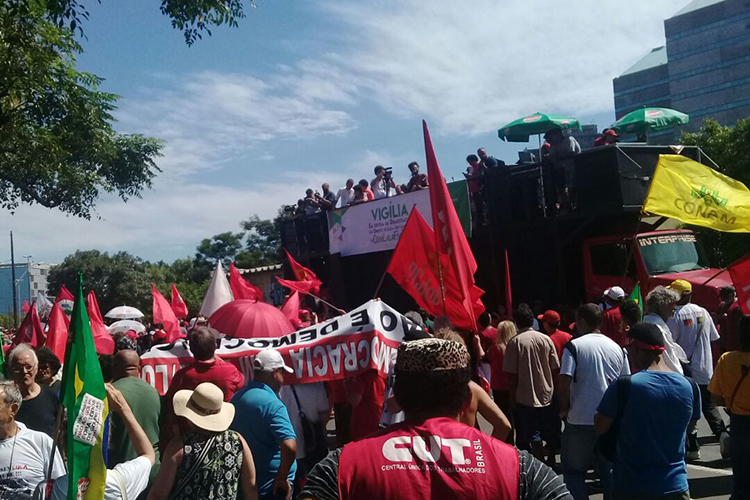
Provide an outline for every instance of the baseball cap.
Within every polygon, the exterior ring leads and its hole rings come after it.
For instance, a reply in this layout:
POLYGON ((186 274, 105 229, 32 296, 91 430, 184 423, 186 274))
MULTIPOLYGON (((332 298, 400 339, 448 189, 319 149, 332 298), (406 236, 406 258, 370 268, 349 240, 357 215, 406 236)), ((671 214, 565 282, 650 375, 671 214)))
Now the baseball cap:
POLYGON ((679 279, 672 282, 667 288, 679 293, 680 295, 691 294, 692 292, 692 287, 691 283, 685 280, 679 279))
POLYGON ((537 316, 537 320, 542 321, 548 323, 552 325, 558 325, 561 320, 560 314, 553 310, 547 310, 542 314, 537 316))
POLYGON ((630 340, 630 344, 637 348, 647 350, 663 352, 665 349, 665 344, 664 337, 659 328, 654 324, 642 322, 638 322, 631 327, 627 335, 630 340))
POLYGON ((617 286, 614 286, 604 291, 606 296, 613 300, 620 300, 625 298, 625 292, 621 287, 617 286))
POLYGON ((611 129, 607 129, 604 133, 605 136, 619 137, 618 133, 615 130, 611 129))
POLYGON ((285 365, 282 355, 275 349, 270 348, 262 350, 255 356, 254 363, 254 368, 263 371, 271 372, 277 369, 283 369, 289 373, 293 373, 293 369, 285 365))

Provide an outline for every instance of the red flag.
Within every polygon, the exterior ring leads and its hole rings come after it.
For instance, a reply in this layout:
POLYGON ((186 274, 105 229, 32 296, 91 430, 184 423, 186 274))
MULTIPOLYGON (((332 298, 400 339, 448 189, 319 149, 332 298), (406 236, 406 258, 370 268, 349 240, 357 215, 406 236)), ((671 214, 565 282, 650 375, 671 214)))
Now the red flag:
POLYGON ((447 256, 438 254, 435 245, 435 238, 432 230, 416 208, 414 208, 402 232, 388 267, 387 271, 415 300, 420 306, 434 316, 446 314, 453 324, 460 328, 470 330, 476 329, 474 318, 485 310, 480 298, 484 292, 474 285, 470 290, 473 316, 469 316, 464 308, 461 294, 447 256), (445 301, 440 286, 440 271, 437 260, 440 255, 443 277, 445 301))
POLYGON ((281 312, 294 324, 299 322, 300 298, 298 291, 292 291, 292 293, 288 295, 284 303, 281 307, 281 312))
POLYGON ((46 346, 50 348, 61 361, 65 359, 65 352, 68 336, 69 325, 70 321, 68 317, 64 312, 58 303, 54 303, 51 310, 49 318, 46 346))
POLYGON ((297 291, 304 294, 312 294, 316 293, 319 286, 319 282, 309 281, 298 281, 286 280, 276 277, 276 278, 281 285, 293 291, 297 291))
POLYGON ((311 281, 315 283, 319 286, 322 282, 318 278, 311 270, 303 266, 296 261, 289 253, 285 248, 285 252, 292 268, 293 273, 297 281, 311 281))
POLYGON ((167 335, 167 342, 170 343, 182 337, 182 332, 180 328, 179 321, 175 313, 170 305, 162 295, 155 287, 152 282, 151 288, 153 300, 152 303, 152 314, 154 323, 161 323, 167 335))
POLYGON ((27 313, 30 309, 29 303, 28 300, 25 300, 23 305, 22 307, 22 311, 23 313, 27 313))
POLYGON ((45 340, 45 336, 41 322, 36 309, 35 301, 31 306, 20 326, 13 340, 13 345, 17 345, 23 343, 28 343, 34 348, 44 345, 45 340))
POLYGON ((737 294, 739 304, 743 314, 750 314, 750 253, 727 268, 729 272, 737 294))
POLYGON ((188 309, 175 284, 173 282, 171 289, 171 307, 176 317, 183 319, 187 318, 188 314, 188 309))
POLYGON ((88 293, 86 307, 89 314, 91 328, 97 353, 102 354, 113 354, 115 346, 114 341, 107 329, 104 323, 95 294, 93 290, 88 293))
POLYGON ((510 274, 509 261, 508 251, 509 250, 505 249, 505 299, 506 315, 512 317, 513 313, 512 296, 511 278, 510 274))
MULTIPOLYGON (((434 233, 437 251, 448 256, 459 294, 459 298, 473 326, 476 322, 471 291, 474 284, 474 275, 477 269, 477 265, 465 235, 437 160, 426 122, 423 119, 423 128, 428 176, 430 181, 430 197, 432 212, 434 233)), ((443 271, 444 278, 447 273, 443 271)), ((475 330, 475 325, 470 329, 475 330)))
POLYGON ((259 301, 263 299, 263 294, 261 289, 253 285, 248 281, 243 278, 232 262, 230 265, 230 286, 234 299, 246 299, 259 301))
POLYGON ((54 302, 57 303, 64 300, 72 302, 74 302, 74 297, 70 291, 64 286, 66 285, 62 285, 58 294, 54 302))

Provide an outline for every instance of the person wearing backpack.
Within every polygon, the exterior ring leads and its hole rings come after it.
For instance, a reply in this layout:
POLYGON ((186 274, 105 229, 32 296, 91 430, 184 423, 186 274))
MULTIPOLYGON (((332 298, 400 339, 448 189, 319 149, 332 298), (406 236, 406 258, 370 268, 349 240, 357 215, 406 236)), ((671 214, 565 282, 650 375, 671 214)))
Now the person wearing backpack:
POLYGON ((585 500, 589 497, 585 477, 591 465, 604 484, 606 499, 611 493, 611 474, 612 464, 603 457, 597 446, 598 437, 594 430, 594 418, 598 404, 611 382, 619 377, 630 373, 629 366, 624 352, 618 344, 599 330, 602 320, 602 312, 595 303, 582 304, 576 311, 576 330, 579 336, 568 342, 563 350, 558 390, 561 418, 566 422, 563 434, 561 460, 564 480, 574 500, 585 500))
POLYGON ((685 454, 686 432, 688 425, 701 417, 701 398, 698 386, 681 374, 673 372, 659 362, 665 350, 665 340, 658 326, 640 321, 629 329, 627 349, 634 375, 616 380, 609 386, 597 409, 594 425, 597 434, 604 435, 614 428, 616 438, 613 465, 614 500, 628 500, 662 498, 686 500, 690 499, 685 454))
POLYGON ((730 424, 731 436, 729 440, 729 447, 733 476, 733 489, 732 500, 745 500, 750 499, 750 316, 742 316, 739 323, 737 339, 739 349, 724 353, 718 361, 708 388, 717 404, 726 407, 730 414, 730 424))

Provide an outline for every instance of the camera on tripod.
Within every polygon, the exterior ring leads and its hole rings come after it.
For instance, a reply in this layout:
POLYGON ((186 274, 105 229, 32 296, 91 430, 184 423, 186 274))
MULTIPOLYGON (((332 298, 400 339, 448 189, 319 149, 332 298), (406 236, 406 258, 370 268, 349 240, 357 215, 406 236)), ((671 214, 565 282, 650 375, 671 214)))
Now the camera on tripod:
POLYGON ((392 167, 385 167, 384 170, 385 171, 384 175, 384 179, 389 180, 393 179, 392 178, 392 167))

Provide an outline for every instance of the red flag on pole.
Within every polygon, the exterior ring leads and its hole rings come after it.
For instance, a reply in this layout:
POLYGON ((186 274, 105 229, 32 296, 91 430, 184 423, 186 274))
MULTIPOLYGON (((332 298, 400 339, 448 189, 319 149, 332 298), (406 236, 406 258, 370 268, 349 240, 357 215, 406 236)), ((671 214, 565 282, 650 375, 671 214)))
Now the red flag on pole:
POLYGON ((161 323, 167 335, 167 342, 170 343, 182 337, 182 332, 180 328, 179 321, 172 308, 163 296, 155 287, 152 282, 151 287, 153 300, 152 303, 152 314, 154 323, 161 323))
POLYGON ((263 299, 263 294, 261 289, 255 286, 241 276, 241 275, 232 262, 230 265, 230 287, 235 300, 242 299, 246 299, 259 301, 263 299))
POLYGON ((286 280, 276 277, 277 281, 283 286, 293 291, 297 291, 304 294, 314 294, 319 286, 319 282, 309 281, 298 281, 286 280))
POLYGON ((95 294, 93 290, 88 293, 86 308, 88 312, 96 350, 100 354, 113 354, 115 346, 114 341, 107 329, 104 323, 95 294))
POLYGON ((64 360, 70 321, 68 317, 57 302, 52 306, 49 318, 46 346, 50 348, 60 360, 64 360))
POLYGON ((750 314, 750 253, 727 268, 736 290, 739 306, 744 314, 750 314))
MULTIPOLYGON (((430 181, 430 197, 433 221, 433 227, 437 251, 448 256, 452 270, 455 277, 460 299, 464 309, 469 316, 473 325, 472 330, 476 330, 476 320, 473 307, 471 290, 474 285, 474 275, 477 269, 477 265, 465 235, 437 160, 426 122, 423 119, 423 128, 428 176, 430 181)), ((447 276, 444 270, 443 277, 447 276)))
POLYGON ((505 299, 506 315, 513 316, 512 293, 511 280, 509 264, 509 258, 508 251, 509 250, 505 249, 505 299))
POLYGON ((45 340, 45 336, 41 322, 36 309, 35 301, 30 307, 19 328, 13 340, 13 345, 17 345, 23 343, 28 343, 34 348, 44 345, 45 340))
POLYGON ((484 292, 475 285, 470 289, 473 317, 468 315, 464 308, 458 285, 447 255, 440 255, 436 250, 433 231, 415 207, 412 211, 401 234, 387 271, 415 300, 423 308, 431 314, 436 316, 445 314, 456 327, 473 331, 476 327, 473 318, 481 314, 485 309, 480 299, 484 292), (441 291, 438 264, 439 254, 442 261, 442 265, 445 300, 441 291))
POLYGON ((22 307, 22 311, 23 313, 27 313, 30 309, 29 303, 28 300, 25 300, 23 305, 22 307))
POLYGON ((173 283, 171 287, 171 307, 176 317, 183 319, 187 318, 188 314, 188 309, 175 284, 173 283))
POLYGON ((296 328, 299 322, 300 298, 298 291, 292 291, 292 293, 288 295, 285 301, 280 310, 293 324, 294 324, 296 328))
POLYGON ((297 281, 310 281, 316 283, 318 288, 323 282, 319 279, 314 272, 298 263, 289 253, 285 248, 285 252, 292 268, 293 273, 297 281))
POLYGON ((74 302, 74 297, 70 291, 64 286, 66 285, 62 285, 56 298, 54 302, 57 303, 61 301, 67 301, 74 302))

